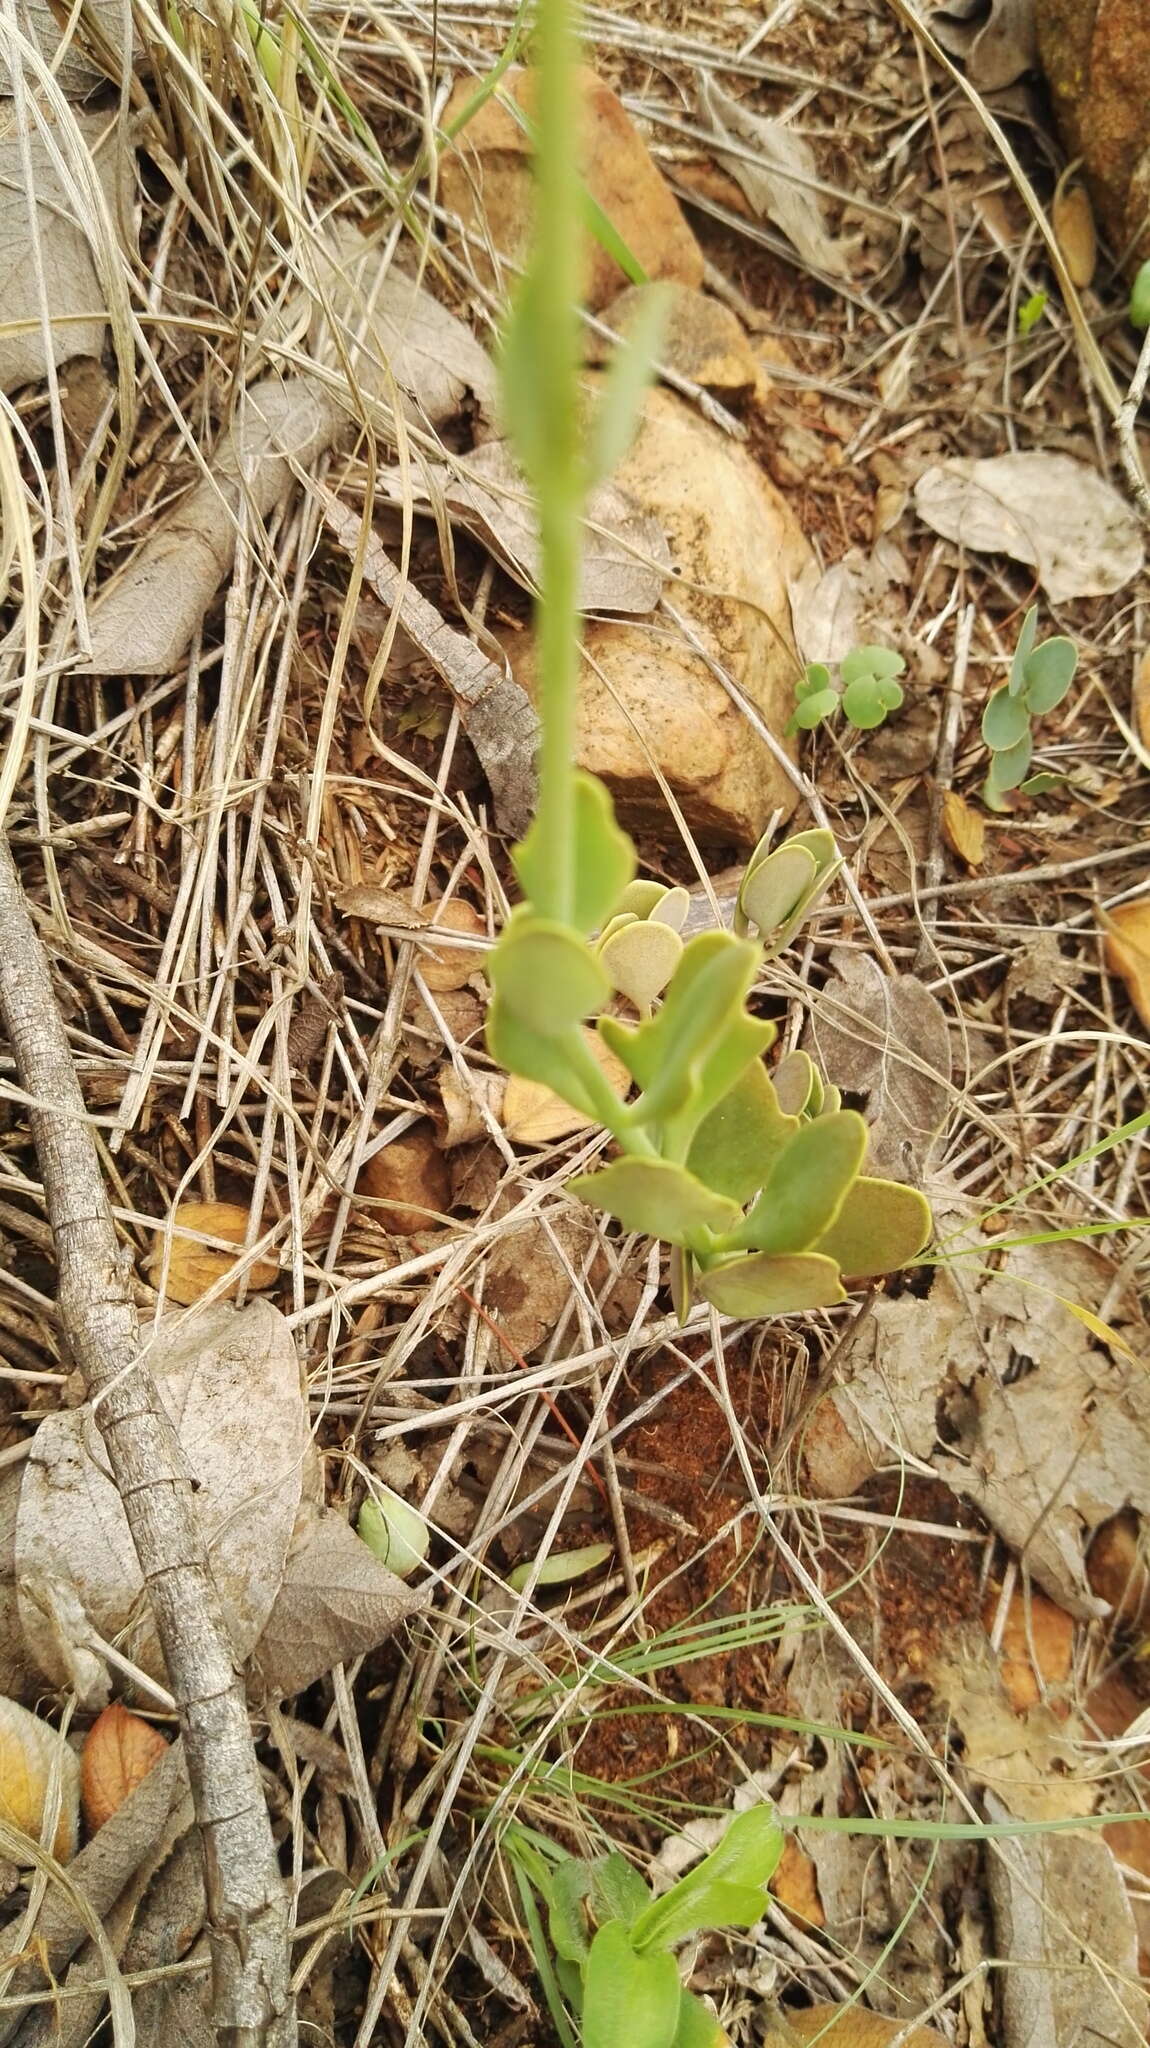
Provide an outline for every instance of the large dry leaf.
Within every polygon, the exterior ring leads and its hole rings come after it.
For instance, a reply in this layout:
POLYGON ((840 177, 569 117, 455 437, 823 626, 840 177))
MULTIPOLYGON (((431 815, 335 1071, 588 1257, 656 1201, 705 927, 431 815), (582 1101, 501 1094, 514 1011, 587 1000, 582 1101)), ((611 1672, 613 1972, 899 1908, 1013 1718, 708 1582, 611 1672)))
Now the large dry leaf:
POLYGON ((50 1798, 56 1801, 57 1820, 49 1849, 59 1862, 66 1863, 75 1855, 78 1839, 80 1799, 80 1759, 56 1728, 10 1699, 0 1698, 0 1821, 39 1842, 50 1798))
POLYGON ((343 417, 328 393, 304 379, 267 378, 241 395, 235 419, 220 441, 212 461, 212 477, 195 485, 162 520, 156 523, 117 581, 99 594, 91 610, 92 657, 81 673, 165 674, 179 663, 217 590, 233 564, 240 522, 265 518, 286 494, 295 467, 307 471, 336 436, 343 417))
POLYGON ((1037 67, 1038 57, 1034 0, 941 0, 930 16, 929 25, 943 47, 964 60, 970 81, 982 91, 995 91, 1011 84, 1024 73, 1037 67))
POLYGON ((974 1624, 949 1630, 944 1650, 926 1672, 937 1698, 945 1704, 956 1731, 961 1734, 964 1771, 1003 1800, 1015 1818, 1030 1820, 1064 1820, 1092 1814, 1098 1802, 1097 1771, 1081 1744, 1081 1724, 1060 1718, 1041 1700, 1022 1715, 1014 1710, 1002 1687, 990 1643, 981 1627, 974 1624))
POLYGON ((1131 1002, 1142 1024, 1150 1030, 1150 898, 1138 898, 1101 913, 1105 932, 1104 953, 1107 967, 1124 981, 1131 1002))
POLYGON ((294 1696, 338 1664, 369 1653, 426 1604, 422 1596, 385 1568, 338 1513, 303 1509, 280 1588, 252 1663, 268 1694, 279 1699, 294 1696))
POLYGON ((81 1762, 81 1795, 85 1826, 93 1836, 111 1817, 166 1752, 169 1745, 159 1730, 115 1701, 98 1716, 85 1739, 81 1762))
POLYGON ((844 244, 826 232, 818 190, 818 168, 811 147, 797 134, 777 120, 756 114, 717 87, 709 73, 701 74, 700 101, 718 139, 714 152, 718 162, 737 182, 756 213, 773 221, 785 234, 803 260, 814 269, 834 278, 847 275, 849 267, 844 244), (741 145, 738 153, 722 149, 723 140, 741 145))
POLYGON ((955 458, 926 470, 915 487, 916 512, 932 530, 977 552, 1000 553, 1033 567, 1052 602, 1114 593, 1139 573, 1145 555, 1138 517, 1117 490, 1092 467, 1060 452, 1028 451, 981 459, 955 458))
MULTIPOLYGON (((164 1319, 147 1359, 197 1485, 196 1512, 237 1658, 249 1656, 278 1594, 301 1493, 310 1440, 296 1352, 286 1320, 269 1304, 259 1300, 238 1311, 223 1302, 192 1314, 164 1319)), ((68 1664, 43 1628, 43 1610, 60 1586, 76 1596, 96 1630, 157 1677, 163 1669, 134 1547, 90 1404, 47 1416, 36 1434, 22 1484, 15 1539, 20 1609, 29 1648, 55 1683, 68 1682, 68 1664)))
POLYGON ((458 413, 470 394, 487 417, 495 415, 497 379, 493 363, 470 329, 413 279, 394 265, 384 268, 380 246, 367 243, 354 225, 343 224, 317 255, 318 281, 324 292, 328 310, 317 309, 312 325, 312 340, 318 358, 349 366, 359 386, 373 396, 388 399, 393 378, 405 400, 405 409, 413 423, 438 425, 458 413))
MULTIPOLYGON (((588 504, 581 571, 580 606, 587 611, 642 615, 655 609, 672 568, 666 537, 657 519, 641 510, 620 486, 608 481, 595 489, 588 504)), ((540 569, 538 522, 531 494, 507 442, 493 441, 481 445, 463 459, 459 472, 436 469, 430 474, 453 516, 489 549, 503 568, 529 590, 537 588, 540 569)), ((429 503, 429 490, 413 482, 411 486, 417 505, 429 503)), ((397 503, 403 496, 403 484, 398 472, 390 479, 397 503)))
POLYGON ((837 947, 830 957, 835 971, 813 1006, 807 1033, 808 1047, 827 1080, 845 1093, 871 1124, 866 1170, 881 1176, 921 1183, 931 1148, 946 1114, 950 1097, 951 1062, 946 1014, 935 997, 913 975, 886 976, 869 955, 837 947))
POLYGON ((929 1464, 954 1492, 972 1500, 1052 1599, 1072 1614, 1091 1618, 1106 1609, 1088 1585, 1083 1552, 1092 1532, 1127 1504, 1150 1515, 1150 1386, 1142 1363, 1147 1337, 1134 1297, 1126 1295, 1105 1326, 1096 1320, 1115 1276, 1111 1262, 1090 1246, 1071 1244, 1018 1246, 1003 1254, 1001 1271, 982 1271, 973 1260, 938 1269, 928 1298, 879 1302, 848 1343, 830 1403, 841 1437, 824 1420, 812 1435, 812 1479, 821 1492, 845 1476, 854 1487, 877 1465, 897 1463, 905 1455, 929 1464))
POLYGON ((94 199, 84 191, 84 168, 95 181, 122 242, 130 248, 135 162, 131 138, 116 115, 74 113, 66 132, 41 108, 22 136, 14 101, 0 101, 0 372, 0 387, 6 392, 45 376, 49 356, 41 323, 41 272, 50 324, 50 358, 57 366, 77 356, 99 357, 105 344, 108 298, 87 224, 94 199))
MULTIPOLYGON (((131 17, 119 0, 87 0, 84 9, 84 28, 80 28, 75 16, 69 9, 67 17, 70 34, 66 49, 61 54, 63 10, 54 9, 49 0, 15 0, 9 19, 46 60, 50 60, 57 83, 67 99, 78 101, 106 82, 108 74, 85 54, 84 37, 88 23, 94 26, 108 58, 122 62, 125 24, 131 29, 131 17)), ((12 65, 7 47, 0 41, 0 96, 10 96, 13 89, 12 65)), ((25 70, 26 84, 32 85, 34 75, 29 68, 25 70)))
MULTIPOLYGON (((1143 2048, 1150 2006, 1140 1980, 1139 1945, 1131 1902, 1111 1848, 1095 1832, 1004 1838, 987 1860, 986 1875, 993 1912, 997 1953, 1007 1967, 999 1971, 1003 2048, 1054 2048, 1054 2044, 1081 2044, 1081 2048, 1143 2048)), ((1010 1809, 990 1795, 986 1803, 991 1820, 1009 1820, 1010 1809)))

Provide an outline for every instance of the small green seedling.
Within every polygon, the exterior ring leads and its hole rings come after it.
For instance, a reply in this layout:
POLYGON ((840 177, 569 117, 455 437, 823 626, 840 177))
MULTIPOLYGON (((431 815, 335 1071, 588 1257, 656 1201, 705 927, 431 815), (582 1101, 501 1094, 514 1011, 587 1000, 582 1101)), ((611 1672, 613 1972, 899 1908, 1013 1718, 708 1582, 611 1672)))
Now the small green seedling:
POLYGON ((840 711, 855 730, 870 730, 882 724, 888 715, 902 705, 904 693, 897 679, 906 669, 905 659, 889 648, 868 644, 851 650, 839 665, 840 688, 835 688, 829 667, 822 663, 808 663, 795 690, 796 707, 788 726, 788 733, 815 728, 840 711))
POLYGON ((990 767, 982 793, 990 809, 1003 810, 1002 796, 1016 788, 1033 795, 1052 786, 1052 778, 1044 774, 1027 779, 1033 753, 1032 720, 1056 708, 1068 692, 1077 669, 1078 653, 1072 641, 1061 635, 1036 644, 1038 609, 1031 606, 1024 619, 1007 681, 992 693, 982 714, 982 737, 991 752, 990 767))
POLYGON ((1031 294, 1019 308, 1017 316, 1017 324, 1019 339, 1026 339, 1042 317, 1048 302, 1048 294, 1041 289, 1031 294))
POLYGON ((517 1828, 507 1839, 551 2015, 565 2048, 602 2048, 722 2048, 728 2037, 707 2005, 683 1986, 673 1949, 688 1936, 708 1929, 753 1927, 767 1912, 769 1882, 783 1854, 784 1834, 772 1808, 760 1805, 734 1817, 716 1848, 658 1899, 620 1851, 587 1860, 555 1855, 553 1847, 517 1828), (546 1936, 535 1899, 541 1900, 547 1916, 546 1936))
POLYGON ((1141 332, 1150 327, 1150 261, 1146 261, 1140 267, 1135 277, 1130 294, 1128 316, 1132 325, 1141 332))

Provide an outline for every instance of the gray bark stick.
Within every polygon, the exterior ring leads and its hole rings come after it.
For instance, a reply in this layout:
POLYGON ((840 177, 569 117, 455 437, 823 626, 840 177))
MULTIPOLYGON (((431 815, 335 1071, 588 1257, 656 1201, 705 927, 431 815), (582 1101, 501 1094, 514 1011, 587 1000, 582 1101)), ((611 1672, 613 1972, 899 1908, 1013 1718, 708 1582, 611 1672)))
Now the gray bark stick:
POLYGON ((22 1086, 36 1106, 29 1111, 58 1264, 58 1305, 63 1329, 91 1397, 143 1573, 177 1708, 203 1854, 213 1966, 213 2022, 221 2048, 290 2048, 297 2036, 289 1992, 289 1902, 279 1867, 252 1740, 246 1702, 194 1512, 190 1475, 149 1371, 140 1358, 140 1336, 94 1142, 42 945, 35 931, 7 842, 0 836, 0 1009, 22 1086))

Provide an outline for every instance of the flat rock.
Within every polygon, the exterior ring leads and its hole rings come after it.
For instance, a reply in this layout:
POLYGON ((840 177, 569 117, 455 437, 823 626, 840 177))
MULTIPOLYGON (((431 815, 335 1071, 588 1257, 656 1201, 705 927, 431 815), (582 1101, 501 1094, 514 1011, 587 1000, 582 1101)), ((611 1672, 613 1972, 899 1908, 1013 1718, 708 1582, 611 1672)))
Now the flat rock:
MULTIPOLYGON (((628 823, 668 822, 662 775, 696 835, 711 843, 754 845, 777 807, 788 816, 798 792, 707 663, 719 665, 747 697, 793 760, 794 743, 781 739, 793 705, 797 667, 787 589, 811 560, 811 550, 786 502, 748 454, 671 393, 656 388, 648 394, 640 432, 614 480, 664 528, 677 576, 667 592, 688 633, 665 615, 641 621, 590 620, 587 624, 579 722, 579 764, 608 782, 628 823), (687 635, 695 636, 703 653, 694 652, 687 635)), ((533 695, 536 683, 534 643, 524 634, 507 646, 516 679, 533 695)))
MULTIPOLYGON (((695 287, 702 283, 704 259, 674 196, 617 96, 591 69, 578 71, 583 101, 583 174, 587 188, 650 279, 675 279, 695 287)), ((494 96, 488 99, 458 136, 440 165, 440 198, 496 256, 524 264, 532 239, 533 191, 530 132, 537 82, 533 69, 513 68, 505 74, 499 90, 524 109, 525 126, 494 96)), ((584 302, 595 312, 605 306, 627 281, 621 268, 590 233, 585 240, 584 302)), ((474 80, 464 79, 450 98, 441 125, 448 129, 474 95, 474 80)), ((484 283, 511 286, 514 271, 499 279, 495 264, 473 243, 470 257, 484 283)))

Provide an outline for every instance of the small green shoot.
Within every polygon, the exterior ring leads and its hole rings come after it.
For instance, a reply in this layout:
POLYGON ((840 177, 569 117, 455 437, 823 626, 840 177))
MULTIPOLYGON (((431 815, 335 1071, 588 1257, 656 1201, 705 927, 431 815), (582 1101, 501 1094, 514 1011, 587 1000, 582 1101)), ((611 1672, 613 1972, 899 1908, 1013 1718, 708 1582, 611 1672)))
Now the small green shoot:
POLYGON ((1132 325, 1139 331, 1143 331, 1150 327, 1150 259, 1141 265, 1136 275, 1132 286, 1129 303, 1129 318, 1132 325))
POLYGON ((902 705, 904 694, 897 678, 905 672, 906 661, 892 649, 870 644, 854 649, 839 664, 840 688, 835 688, 829 667, 822 663, 808 663, 795 689, 796 707, 788 726, 788 734, 813 729, 840 713, 857 732, 874 729, 902 705))
POLYGON ((1027 794, 1038 794, 1056 785, 1057 779, 1043 773, 1027 779, 1033 752, 1032 720, 1056 708, 1070 690, 1079 658, 1073 642, 1062 635, 1037 643, 1038 607, 1030 607, 1023 621, 1007 681, 990 695, 982 716, 981 735, 992 756, 982 794, 988 807, 999 812, 1006 808, 1002 797, 1016 788, 1027 794))
POLYGON ((1017 331, 1020 339, 1026 339, 1043 316, 1048 300, 1048 294, 1042 290, 1038 290, 1029 296, 1019 309, 1017 317, 1017 331))
POLYGON ((720 2048, 727 2037, 708 2007, 682 1984, 672 1949, 692 1933, 727 1927, 752 1928, 768 1910, 768 1886, 783 1852, 784 1835, 773 1809, 762 1804, 735 1816, 715 1849, 658 1899, 619 1850, 587 1860, 563 1855, 550 1844, 518 1827, 508 1830, 505 1842, 524 1900, 540 1977, 560 2040, 571 2041, 576 2027, 583 2048, 720 2048), (542 1916, 533 1902, 536 1895, 547 1912, 547 1940, 542 1944, 542 1916))

